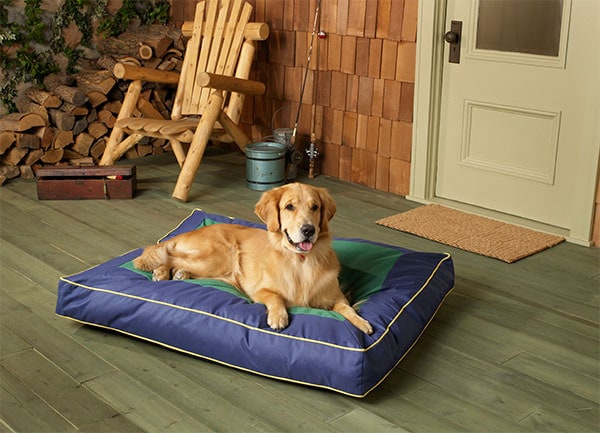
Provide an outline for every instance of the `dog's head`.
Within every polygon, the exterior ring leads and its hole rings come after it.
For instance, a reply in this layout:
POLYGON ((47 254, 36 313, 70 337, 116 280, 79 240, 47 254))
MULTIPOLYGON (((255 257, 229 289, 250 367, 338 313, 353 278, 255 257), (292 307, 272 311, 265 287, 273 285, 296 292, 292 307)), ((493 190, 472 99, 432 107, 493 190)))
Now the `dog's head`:
POLYGON ((329 231, 329 222, 336 212, 336 206, 333 199, 326 189, 299 183, 292 183, 264 192, 255 208, 255 212, 266 225, 269 232, 282 234, 282 245, 289 250, 299 253, 305 254, 312 250, 319 237, 324 237, 329 231))

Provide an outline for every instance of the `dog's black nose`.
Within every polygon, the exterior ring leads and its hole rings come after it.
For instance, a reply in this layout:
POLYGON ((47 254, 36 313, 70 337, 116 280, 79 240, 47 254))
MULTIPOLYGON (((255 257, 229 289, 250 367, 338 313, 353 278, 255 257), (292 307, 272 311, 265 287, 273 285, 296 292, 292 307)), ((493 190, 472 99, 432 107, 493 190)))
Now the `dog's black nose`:
POLYGON ((307 238, 308 238, 312 237, 315 233, 315 227, 311 224, 305 224, 301 226, 300 230, 303 235, 307 238))

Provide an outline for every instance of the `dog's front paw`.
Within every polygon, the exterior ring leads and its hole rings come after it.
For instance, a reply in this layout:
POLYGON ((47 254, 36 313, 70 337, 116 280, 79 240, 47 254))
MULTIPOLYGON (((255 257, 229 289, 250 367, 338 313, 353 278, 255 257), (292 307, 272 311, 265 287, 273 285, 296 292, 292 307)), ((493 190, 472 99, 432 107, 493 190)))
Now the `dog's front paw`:
POLYGON ((153 270, 153 275, 152 280, 156 282, 157 281, 161 281, 170 279, 170 271, 168 268, 160 267, 153 270))
POLYGON ((186 271, 179 269, 175 269, 177 270, 174 270, 172 279, 175 280, 185 280, 190 278, 190 273, 186 271))
POLYGON ((366 320, 359 316, 358 317, 355 326, 363 332, 369 335, 373 334, 373 328, 371 324, 366 320))
POLYGON ((267 322, 270 327, 276 330, 281 330, 287 327, 289 323, 289 319, 287 311, 284 307, 281 309, 277 309, 269 310, 267 314, 267 322))

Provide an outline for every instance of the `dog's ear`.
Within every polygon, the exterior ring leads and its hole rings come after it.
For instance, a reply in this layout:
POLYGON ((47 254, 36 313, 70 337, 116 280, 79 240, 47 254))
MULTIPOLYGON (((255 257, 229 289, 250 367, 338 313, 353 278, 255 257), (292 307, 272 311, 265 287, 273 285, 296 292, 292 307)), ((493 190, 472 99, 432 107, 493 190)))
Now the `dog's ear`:
POLYGON ((321 203, 321 213, 320 230, 323 232, 328 232, 329 228, 328 222, 332 219, 335 214, 337 209, 335 202, 333 198, 328 191, 324 188, 318 188, 319 195, 321 203))
POLYGON ((278 187, 275 189, 269 190, 263 193, 259 201, 255 207, 255 213, 267 226, 267 230, 270 232, 276 232, 280 230, 279 207, 279 202, 281 194, 278 187))

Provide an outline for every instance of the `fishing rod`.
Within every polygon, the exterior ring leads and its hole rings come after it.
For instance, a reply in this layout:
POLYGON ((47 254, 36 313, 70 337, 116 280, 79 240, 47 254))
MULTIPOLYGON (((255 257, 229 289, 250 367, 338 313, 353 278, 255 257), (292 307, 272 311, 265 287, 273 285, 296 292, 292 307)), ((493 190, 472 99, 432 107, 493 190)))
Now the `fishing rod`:
MULTIPOLYGON (((316 135, 316 114, 317 106, 316 102, 317 98, 318 80, 318 70, 319 50, 319 46, 317 43, 316 50, 317 66, 316 64, 315 73, 313 81, 313 95, 311 111, 311 125, 310 144, 308 149, 306 149, 306 153, 309 158, 309 168, 308 175, 309 179, 314 179, 315 161, 319 154, 316 144, 317 140, 316 135)), ((319 40, 325 37, 325 33, 319 30, 318 36, 319 40)))
POLYGON ((319 19, 321 0, 317 0, 313 24, 313 27, 309 47, 307 60, 304 73, 303 81, 301 86, 300 99, 296 116, 293 130, 292 134, 291 141, 292 146, 295 146, 295 142, 297 134, 298 125, 300 116, 302 103, 308 75, 310 62, 312 57, 314 43, 315 37, 317 33, 317 28, 319 19))

